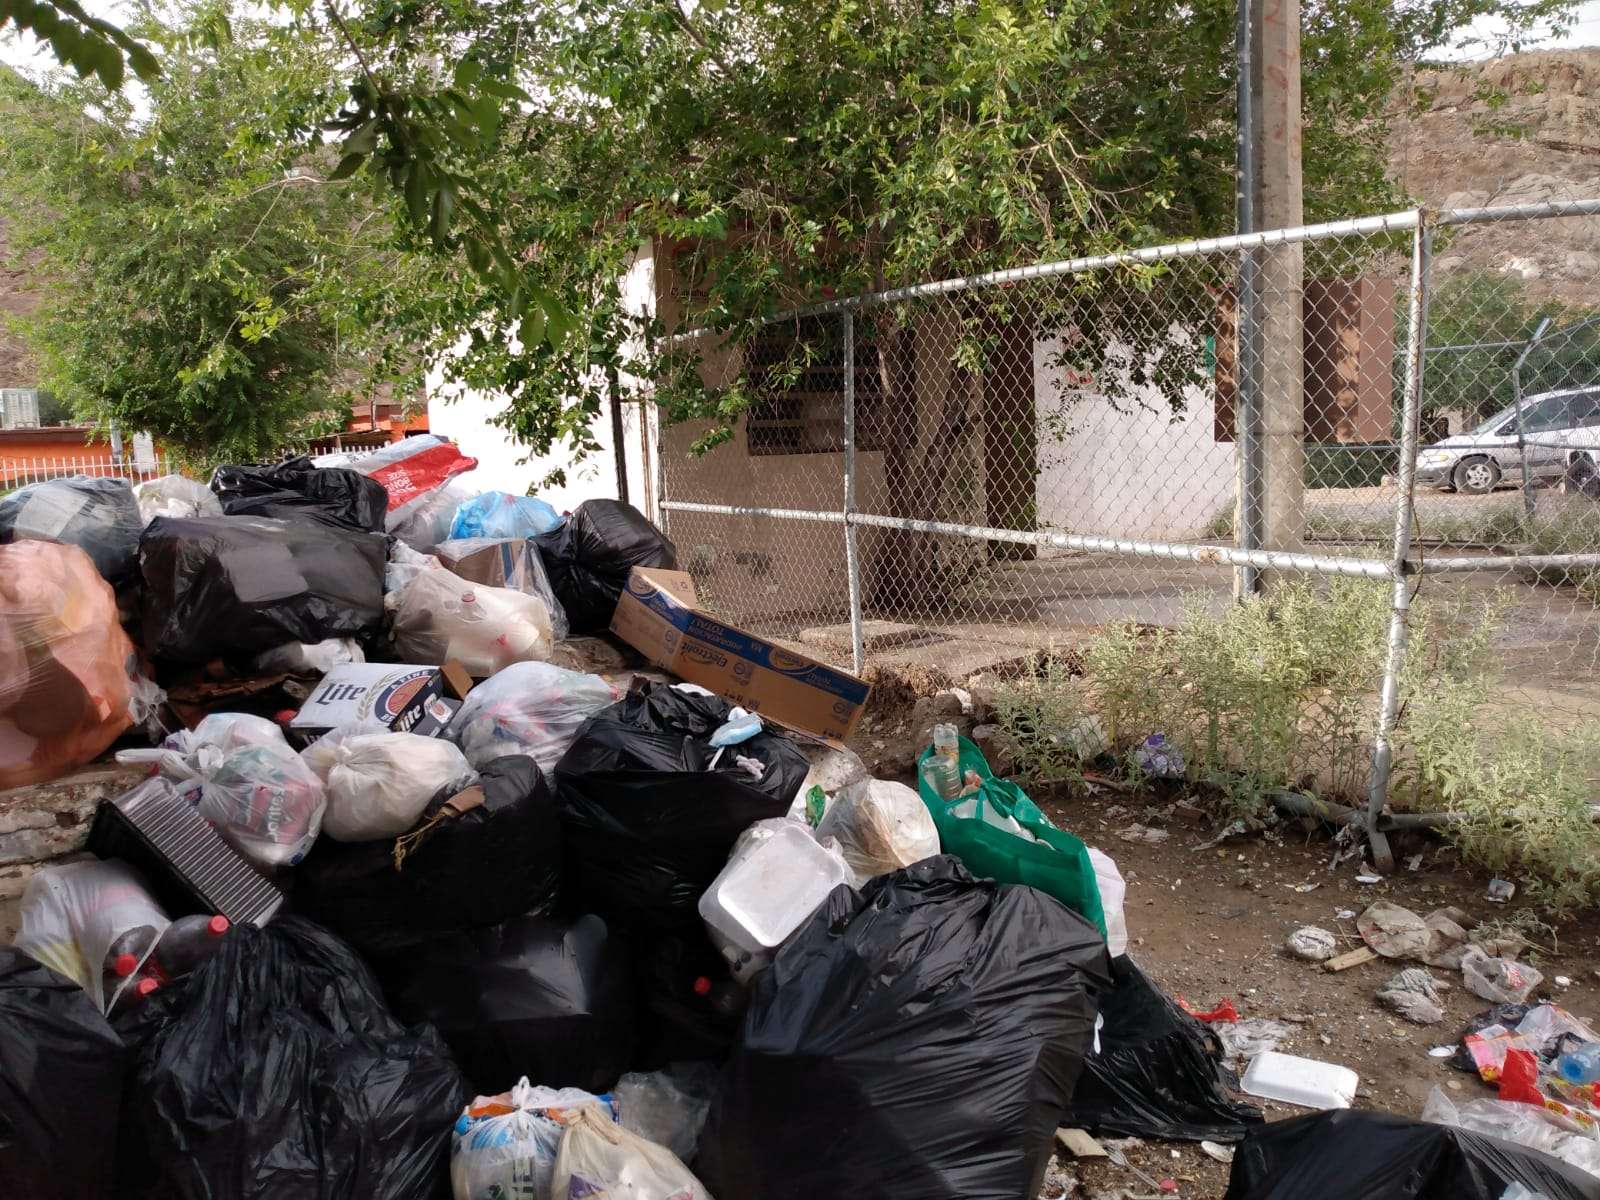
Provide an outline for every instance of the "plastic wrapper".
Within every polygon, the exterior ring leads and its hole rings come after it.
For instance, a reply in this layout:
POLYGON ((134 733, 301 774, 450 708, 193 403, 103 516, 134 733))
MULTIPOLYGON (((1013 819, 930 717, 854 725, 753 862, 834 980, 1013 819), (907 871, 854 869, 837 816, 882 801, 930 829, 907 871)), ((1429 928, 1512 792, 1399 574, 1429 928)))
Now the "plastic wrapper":
POLYGON ((580 1089, 533 1086, 525 1075, 507 1094, 477 1097, 465 1110, 453 1130, 450 1171, 453 1200, 550 1200, 553 1174, 562 1138, 580 1108, 593 1107, 611 1121, 617 1109, 607 1101, 580 1089))
POLYGON ((1521 1004, 1545 978, 1537 969, 1511 959, 1491 957, 1478 947, 1470 946, 1463 955, 1461 967, 1467 989, 1477 996, 1495 1003, 1521 1004))
POLYGON ((0 545, 28 539, 80 547, 87 553, 100 575, 118 587, 133 576, 143 523, 132 489, 126 480, 77 476, 25 486, 0 498, 0 545))
POLYGON ((1551 1120, 1542 1108, 1527 1103, 1479 1098, 1456 1104, 1442 1088, 1434 1087, 1419 1119, 1502 1139, 1547 1154, 1600 1178, 1600 1142, 1594 1134, 1570 1131, 1551 1120))
POLYGON ((316 643, 290 643, 262 653, 253 660, 252 668, 260 673, 325 674, 335 666, 366 662, 365 652, 353 638, 329 639, 316 643))
POLYGON ((545 603, 550 614, 555 640, 560 641, 568 637, 569 627, 565 614, 551 586, 541 557, 535 545, 527 538, 461 538, 441 542, 434 551, 440 562, 457 575, 472 582, 507 588, 537 597, 545 603))
POLYGON ((581 503, 563 525, 537 539, 551 582, 574 634, 583 634, 607 629, 633 566, 677 567, 675 545, 641 513, 626 503, 607 499, 593 499, 581 503))
POLYGON ((621 1125, 631 1132, 665 1147, 684 1162, 692 1162, 718 1081, 717 1069, 708 1063, 686 1063, 658 1072, 625 1074, 613 1090, 621 1125))
POLYGON ((442 791, 459 792, 477 777, 457 746, 442 739, 389 730, 377 722, 342 727, 324 736, 302 751, 302 758, 325 783, 327 807, 322 820, 322 832, 339 841, 360 842, 395 837, 412 828, 434 795, 442 791))
POLYGON ((20 903, 21 926, 15 944, 29 955, 80 985, 100 1012, 106 1012, 134 978, 131 971, 118 978, 109 971, 111 961, 120 954, 131 955, 135 970, 142 966, 170 921, 136 872, 124 862, 111 860, 73 863, 39 870, 29 881, 20 903))
POLYGON ((553 1086, 573 1086, 599 1093, 615 1083, 630 1060, 636 1030, 628 954, 598 916, 587 915, 570 922, 539 916, 519 917, 492 928, 436 937, 380 964, 395 1009, 404 1019, 432 1024, 451 1047, 476 1090, 490 1092, 506 1089, 524 1072, 553 1086))
POLYGON ((783 816, 809 767, 806 757, 786 736, 764 733, 722 752, 714 768, 709 736, 726 722, 730 706, 718 697, 643 682, 617 703, 595 713, 584 724, 556 768, 555 776, 566 836, 569 882, 575 903, 632 931, 699 931, 698 899, 720 872, 738 836, 758 819, 783 816), (757 765, 760 779, 738 764, 741 759, 757 765))
POLYGON ((923 768, 935 752, 931 745, 919 757, 919 792, 933 817, 944 852, 958 856, 976 875, 1037 887, 1071 907, 1104 932, 1105 919, 1094 870, 1085 846, 1077 837, 1058 829, 1014 782, 994 776, 978 747, 963 737, 958 739, 961 779, 975 773, 981 783, 977 793, 946 801, 932 786, 923 768))
POLYGON ((28 540, 0 547, 0 789, 48 780, 101 754, 132 722, 134 648, 119 625, 115 594, 80 548, 28 540))
POLYGON ((439 559, 431 553, 423 553, 413 550, 402 542, 395 542, 390 548, 385 571, 385 607, 391 612, 397 607, 407 585, 418 575, 425 571, 445 569, 439 559))
POLYGON ((1255 1126, 1236 1150, 1225 1200, 1509 1200, 1513 1197, 1549 1200, 1597 1200, 1600 1183, 1579 1169, 1544 1154, 1468 1130, 1409 1120, 1396 1115, 1345 1109, 1255 1126))
POLYGON ((129 1057, 122 1041, 78 984, 44 966, 19 949, 0 946, 0 1077, 0 1190, 17 1200, 80 1200, 117 1195, 115 1167, 122 1090, 129 1057))
POLYGON ((368 956, 390 954, 442 934, 494 925, 524 914, 552 910, 559 896, 562 858, 561 826, 553 795, 532 759, 506 755, 485 766, 477 783, 464 791, 448 789, 434 796, 413 829, 399 839, 359 843, 320 839, 294 875, 296 909, 327 925, 368 956))
POLYGON ((477 467, 477 460, 463 455, 453 443, 435 435, 421 435, 405 439, 369 453, 354 455, 336 462, 375 480, 385 488, 388 500, 387 528, 392 532, 411 517, 452 479, 477 467))
POLYGON ((357 471, 336 468, 316 469, 308 457, 302 456, 274 465, 224 466, 217 469, 210 483, 226 514, 313 520, 335 526, 370 532, 384 532, 389 498, 381 483, 357 471))
POLYGON ((290 642, 312 643, 371 632, 382 623, 386 541, 382 536, 309 522, 247 517, 188 520, 156 518, 145 531, 138 557, 145 582, 144 645, 152 656, 202 663, 218 656, 247 658, 290 642))
POLYGON ((506 538, 530 538, 553 531, 561 525, 564 519, 551 505, 534 497, 514 496, 499 491, 489 491, 467 500, 458 507, 453 517, 449 535, 451 539, 506 538))
POLYGON ((471 475, 461 475, 440 489, 435 490, 418 499, 405 514, 388 522, 388 531, 409 548, 422 553, 432 553, 439 544, 448 540, 456 509, 477 494, 471 483, 471 475))
POLYGON ((471 690, 449 726, 448 735, 461 747, 470 764, 480 769, 503 755, 525 755, 534 759, 544 771, 552 771, 572 742, 585 719, 617 700, 617 690, 597 675, 577 672, 542 662, 512 664, 471 690))
POLYGON ((615 1124, 594 1108, 582 1108, 576 1113, 571 1126, 563 1136, 552 1182, 553 1200, 583 1200, 594 1197, 625 1196, 632 1200, 712 1200, 709 1193, 693 1173, 669 1150, 615 1124))
POLYGON ((1128 935, 1125 911, 1126 884, 1114 860, 1103 852, 1088 846, 1087 853, 1094 872, 1106 927, 1108 951, 1114 959, 1126 953, 1128 945, 1128 935))
POLYGON ((1214 1030, 1179 1008, 1127 957, 1111 960, 1114 988, 1099 999, 1102 1018, 1097 1047, 1089 1052, 1062 1123, 1105 1136, 1132 1136, 1165 1141, 1237 1141, 1262 1120, 1261 1111, 1229 1097, 1239 1081, 1223 1060, 1214 1030))
POLYGON ((249 714, 212 713, 193 730, 179 731, 154 750, 135 749, 118 752, 119 763, 153 762, 165 777, 181 785, 189 785, 200 811, 240 853, 261 866, 274 867, 299 863, 318 836, 326 805, 324 783, 287 743, 280 728, 266 719, 249 714))
POLYGON ((554 648, 554 634, 549 611, 542 600, 521 592, 471 583, 448 571, 423 570, 406 584, 395 607, 393 628, 396 650, 403 661, 436 665, 454 659, 475 677, 488 677, 516 662, 547 660, 554 648))
POLYGON ((890 872, 941 852, 938 833, 929 813, 915 791, 901 783, 872 779, 847 786, 827 809, 816 828, 817 839, 834 837, 855 877, 854 882, 858 887, 871 877, 890 872))
POLYGON ((1095 992, 1111 984, 1102 936, 1081 917, 1037 890, 974 879, 956 859, 944 855, 872 880, 858 892, 840 887, 755 982, 740 1037, 702 1140, 698 1165, 718 1195, 778 1200, 859 1194, 864 1186, 878 1200, 1009 1200, 1037 1196, 1057 1128, 1095 1034, 1095 992))
POLYGON ((366 964, 333 935, 298 916, 283 916, 264 928, 237 925, 200 967, 146 1003, 153 1011, 140 1039, 137 1068, 127 1096, 133 1128, 150 1160, 147 1172, 155 1194, 195 1200, 303 1200, 307 1197, 340 1197, 352 1200, 425 1200, 443 1192, 451 1128, 468 1097, 462 1075, 432 1029, 406 1029, 391 1015, 366 964))
POLYGON ((183 518, 217 517, 223 515, 221 505, 216 496, 205 484, 181 475, 171 474, 144 481, 133 488, 141 520, 146 525, 156 517, 183 518))

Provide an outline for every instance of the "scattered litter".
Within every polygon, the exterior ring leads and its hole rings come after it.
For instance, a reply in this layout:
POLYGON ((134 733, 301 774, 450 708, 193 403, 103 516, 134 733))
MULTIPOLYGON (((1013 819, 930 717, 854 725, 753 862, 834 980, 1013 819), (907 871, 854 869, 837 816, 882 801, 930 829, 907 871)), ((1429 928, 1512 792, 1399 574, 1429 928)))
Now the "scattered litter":
POLYGON ((1424 856, 1421 852, 1413 855, 1406 860, 1406 869, 1411 872, 1415 872, 1420 869, 1424 856))
POLYGON ((1491 902, 1502 904, 1506 903, 1514 896, 1516 889, 1515 883, 1506 879, 1495 878, 1489 885, 1486 894, 1486 899, 1491 902))
POLYGON ((1230 1023, 1218 1024, 1215 1029, 1227 1058, 1241 1060, 1274 1051, 1279 1044, 1294 1032, 1289 1026, 1273 1020, 1262 1018, 1251 1018, 1230 1023))
POLYGON ((1198 1010, 1192 1007, 1183 996, 1179 995, 1177 999, 1180 1007, 1192 1017, 1207 1024, 1236 1022, 1240 1019, 1238 1012, 1231 999, 1225 998, 1210 1010, 1198 1010))
POLYGON ((1337 944, 1335 935, 1328 931, 1314 926, 1305 926, 1290 934, 1286 942, 1286 948, 1296 957, 1302 960, 1312 962, 1324 962, 1334 957, 1337 951, 1337 944))
POLYGON ((1414 912, 1387 901, 1378 901, 1366 909, 1357 920, 1357 928, 1364 941, 1379 955, 1393 959, 1420 959, 1428 950, 1430 942, 1430 931, 1423 919, 1414 912))
POLYGON ((1167 841, 1170 835, 1168 830, 1160 828, 1146 826, 1135 823, 1119 831, 1118 835, 1120 839, 1128 842, 1158 845, 1167 841))
POLYGON ((1481 1098, 1456 1105, 1442 1089, 1434 1088, 1420 1114, 1423 1121, 1488 1135, 1554 1156, 1592 1175, 1600 1176, 1600 1144, 1592 1136, 1563 1129, 1552 1123, 1540 1109, 1518 1102, 1481 1098))
POLYGON ((1295 885, 1293 890, 1298 893, 1305 894, 1316 890, 1323 885, 1319 882, 1308 882, 1295 885))
POLYGON ((1430 914, 1423 920, 1429 932, 1428 948, 1421 958, 1427 965, 1447 970, 1459 970, 1462 958, 1465 954, 1467 934, 1463 924, 1471 919, 1456 909, 1440 909, 1430 914))
POLYGON ((1456 1047, 1452 1045, 1437 1045, 1430 1048, 1428 1052, 1429 1056, 1435 1058, 1452 1058, 1456 1051, 1456 1047))
MULTIPOLYGON (((1212 838, 1193 847, 1194 850, 1203 850, 1212 848, 1232 837, 1241 836, 1249 832, 1249 827, 1241 820, 1232 822, 1225 826, 1212 838)), ((1240 855, 1240 861, 1244 859, 1244 855, 1240 855)))
POLYGON ((1074 1158, 1108 1158, 1108 1153, 1094 1138, 1083 1129, 1074 1127, 1061 1127, 1056 1130, 1056 1141, 1059 1147, 1074 1158))
POLYGON ((1135 751, 1135 760, 1141 771, 1148 776, 1159 778, 1182 778, 1186 769, 1185 758, 1180 748, 1169 741, 1164 733, 1156 732, 1148 736, 1135 751))
POLYGON ((1570 977, 1563 975, 1558 975, 1554 977, 1554 983, 1558 986, 1565 988, 1570 987, 1574 981, 1570 977))
POLYGON ((1523 1003, 1537 986, 1543 981, 1543 974, 1532 967, 1506 958, 1495 958, 1486 954, 1478 946, 1469 946, 1462 960, 1462 970, 1468 989, 1476 995, 1496 1003, 1523 1003))
POLYGON ((1441 984, 1424 968, 1407 968, 1394 976, 1376 994, 1376 999, 1412 1023, 1425 1025, 1437 1023, 1443 1019, 1444 1012, 1440 992, 1441 984))
POLYGON ((1370 962, 1376 961, 1379 957, 1369 946, 1362 946, 1325 962, 1323 966, 1326 971, 1336 973, 1370 962))
POLYGON ((1235 1155, 1235 1148, 1207 1140, 1199 1143, 1200 1150, 1215 1161, 1226 1164, 1232 1163, 1235 1155))
POLYGON ((1355 911, 1351 909, 1337 909, 1334 915, 1337 920, 1351 920, 1357 915, 1355 911))
POLYGON ((1347 1067, 1267 1050, 1255 1056, 1242 1079, 1241 1088, 1245 1093, 1265 1099, 1322 1109, 1347 1108, 1352 1105, 1359 1083, 1359 1076, 1347 1067))
POLYGON ((1355 877, 1356 882, 1363 885, 1372 885, 1382 882, 1382 877, 1374 874, 1365 873, 1359 874, 1355 877))

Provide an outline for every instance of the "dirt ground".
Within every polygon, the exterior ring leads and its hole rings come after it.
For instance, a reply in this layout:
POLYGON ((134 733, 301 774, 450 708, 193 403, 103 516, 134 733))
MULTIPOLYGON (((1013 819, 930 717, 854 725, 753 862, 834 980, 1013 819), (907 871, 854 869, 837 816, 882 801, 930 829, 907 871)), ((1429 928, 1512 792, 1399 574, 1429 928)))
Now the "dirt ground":
MULTIPOLYGON (((1486 1086, 1427 1054, 1430 1047, 1454 1043, 1463 1024, 1490 1005, 1467 992, 1458 974, 1432 971, 1450 984, 1442 1024, 1412 1026, 1376 1004, 1373 993, 1405 964, 1380 960, 1333 975, 1284 952, 1284 938, 1299 926, 1314 924, 1336 933, 1345 949, 1361 946, 1353 916, 1381 898, 1423 913, 1452 904, 1483 920, 1505 919, 1518 909, 1485 900, 1486 875, 1461 868, 1450 849, 1435 841, 1399 846, 1401 854, 1423 854, 1418 866, 1371 886, 1355 881, 1362 868, 1349 861, 1330 871, 1334 843, 1322 833, 1308 834, 1296 823, 1270 834, 1236 837, 1208 849, 1213 824, 1196 811, 1110 792, 1067 797, 1036 789, 1035 797, 1058 824, 1115 857, 1126 880, 1130 955, 1168 992, 1203 1010, 1231 997, 1242 1017, 1268 1017, 1294 1029, 1281 1050, 1350 1066, 1362 1079, 1357 1105, 1417 1117, 1433 1087, 1444 1086, 1458 1101, 1493 1095, 1486 1086), (1134 822, 1164 826, 1170 837, 1159 845, 1122 841, 1117 833, 1134 822)), ((1522 957, 1546 974, 1540 994, 1588 1019, 1600 1016, 1600 916, 1588 914, 1522 957), (1557 974, 1571 980, 1569 986, 1555 984, 1557 974)), ((1174 1178, 1188 1200, 1222 1197, 1229 1170, 1189 1144, 1148 1144, 1127 1150, 1129 1159, 1155 1179, 1174 1178)), ((1146 1196, 1154 1190, 1131 1171, 1105 1162, 1079 1162, 1057 1156, 1041 1196, 1146 1196)), ((1269 1121, 1303 1114, 1307 1110, 1265 1103, 1269 1121)))

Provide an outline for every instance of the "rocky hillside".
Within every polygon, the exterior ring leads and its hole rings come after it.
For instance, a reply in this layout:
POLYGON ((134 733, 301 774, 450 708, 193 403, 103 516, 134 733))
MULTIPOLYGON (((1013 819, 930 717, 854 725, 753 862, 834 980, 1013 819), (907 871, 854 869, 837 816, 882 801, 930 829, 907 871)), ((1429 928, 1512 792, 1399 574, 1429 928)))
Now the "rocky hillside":
MULTIPOLYGON (((1452 70, 1419 72, 1414 84, 1425 100, 1422 113, 1393 115, 1392 178, 1411 195, 1434 207, 1464 207, 1600 197, 1600 49, 1524 53, 1452 70)), ((1595 304, 1600 273, 1600 218, 1565 218, 1558 220, 1473 227, 1456 234, 1442 246, 1437 265, 1442 272, 1470 268, 1516 272, 1528 282, 1531 291, 1577 303, 1595 304)))

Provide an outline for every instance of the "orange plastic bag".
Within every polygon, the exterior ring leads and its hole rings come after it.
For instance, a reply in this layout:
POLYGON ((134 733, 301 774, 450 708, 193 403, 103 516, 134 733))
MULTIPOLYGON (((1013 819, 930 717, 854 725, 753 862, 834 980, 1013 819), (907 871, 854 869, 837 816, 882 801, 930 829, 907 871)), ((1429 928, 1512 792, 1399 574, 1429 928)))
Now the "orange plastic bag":
POLYGON ((98 756, 132 723, 130 667, 135 665, 133 646, 119 624, 115 594, 80 547, 24 539, 0 547, 0 789, 48 780, 98 756))

